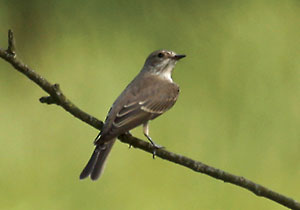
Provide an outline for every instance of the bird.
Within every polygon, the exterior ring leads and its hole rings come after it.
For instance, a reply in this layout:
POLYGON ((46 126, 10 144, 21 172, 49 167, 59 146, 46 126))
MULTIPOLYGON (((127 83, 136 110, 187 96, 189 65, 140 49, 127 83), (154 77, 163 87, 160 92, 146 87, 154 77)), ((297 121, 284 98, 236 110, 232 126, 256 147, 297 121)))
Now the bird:
POLYGON ((93 153, 87 164, 81 173, 79 178, 84 179, 90 176, 90 179, 94 181, 100 177, 103 171, 106 160, 118 136, 127 133, 134 128, 140 125, 143 125, 143 132, 145 136, 150 142, 155 149, 161 149, 162 147, 154 142, 149 135, 149 121, 154 119, 161 115, 171 108, 177 100, 180 90, 178 85, 172 80, 172 72, 178 60, 179 60, 187 56, 183 54, 176 54, 175 52, 166 50, 156 50, 149 55, 146 60, 143 67, 136 77, 132 80, 115 101, 111 107, 108 113, 102 129, 94 141, 95 148, 93 153))

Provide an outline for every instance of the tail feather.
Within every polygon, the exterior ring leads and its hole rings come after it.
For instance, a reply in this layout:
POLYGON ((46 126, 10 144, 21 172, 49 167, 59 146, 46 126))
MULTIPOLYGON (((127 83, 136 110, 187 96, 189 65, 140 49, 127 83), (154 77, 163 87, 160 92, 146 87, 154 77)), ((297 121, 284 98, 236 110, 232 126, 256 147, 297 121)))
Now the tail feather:
POLYGON ((96 147, 90 159, 87 164, 83 170, 80 175, 80 179, 84 179, 90 175, 93 170, 97 160, 100 154, 100 150, 96 149, 98 148, 96 147))
POLYGON ((115 142, 115 139, 114 139, 104 144, 98 145, 97 145, 89 161, 83 170, 80 175, 80 179, 84 179, 90 176, 92 180, 97 180, 101 175, 103 171, 105 163, 109 153, 110 152, 112 147, 115 142))

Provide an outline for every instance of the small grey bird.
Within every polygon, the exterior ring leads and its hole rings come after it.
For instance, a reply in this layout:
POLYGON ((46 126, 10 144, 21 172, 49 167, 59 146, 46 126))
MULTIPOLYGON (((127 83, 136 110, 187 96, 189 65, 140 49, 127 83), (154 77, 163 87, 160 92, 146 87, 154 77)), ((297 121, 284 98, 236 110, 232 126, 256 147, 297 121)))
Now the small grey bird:
POLYGON ((126 88, 116 100, 113 104, 106 118, 103 128, 95 140, 94 143, 96 147, 88 163, 80 175, 80 179, 83 179, 89 176, 93 180, 97 180, 100 176, 103 170, 103 167, 109 153, 116 139, 119 135, 123 134, 140 125, 143 124, 143 130, 144 134, 151 143, 156 149, 163 148, 156 144, 150 137, 148 124, 149 120, 152 120, 159 116, 171 108, 175 103, 179 94, 179 86, 173 82, 171 75, 177 61, 186 56, 177 54, 175 52, 164 50, 159 50, 150 54, 146 60, 144 66, 140 72, 126 88))

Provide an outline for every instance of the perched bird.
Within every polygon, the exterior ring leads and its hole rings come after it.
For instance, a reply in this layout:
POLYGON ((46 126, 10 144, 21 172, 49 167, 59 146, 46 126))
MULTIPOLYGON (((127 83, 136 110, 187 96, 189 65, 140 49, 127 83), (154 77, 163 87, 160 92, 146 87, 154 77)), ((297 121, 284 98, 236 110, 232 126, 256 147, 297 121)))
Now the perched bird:
POLYGON ((116 139, 119 135, 123 134, 140 125, 143 124, 143 130, 144 134, 151 143, 156 149, 163 148, 156 144, 150 137, 148 124, 149 120, 152 120, 159 116, 171 108, 175 103, 179 94, 179 86, 173 82, 171 75, 177 61, 185 57, 185 55, 179 55, 174 52, 165 50, 158 50, 150 54, 146 60, 144 65, 141 71, 125 89, 116 100, 113 104, 106 118, 103 128, 95 140, 94 143, 96 147, 89 161, 80 175, 80 179, 83 179, 89 176, 93 180, 97 180, 100 176, 103 170, 103 167, 109 153, 116 139))

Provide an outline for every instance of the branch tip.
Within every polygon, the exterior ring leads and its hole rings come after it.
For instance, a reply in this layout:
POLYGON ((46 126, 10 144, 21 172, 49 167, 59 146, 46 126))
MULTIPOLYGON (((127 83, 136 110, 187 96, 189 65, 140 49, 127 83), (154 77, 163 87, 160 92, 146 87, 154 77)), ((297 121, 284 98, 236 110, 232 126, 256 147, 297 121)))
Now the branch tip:
POLYGON ((60 85, 57 83, 56 82, 53 86, 56 90, 60 90, 60 85))
POLYGON ((56 101, 55 101, 53 97, 49 96, 45 96, 43 97, 42 97, 38 100, 42 103, 45 103, 49 105, 52 104, 57 104, 58 105, 56 101))
POLYGON ((16 56, 15 49, 15 44, 13 32, 10 28, 8 31, 8 47, 6 51, 6 52, 14 57, 16 56))

